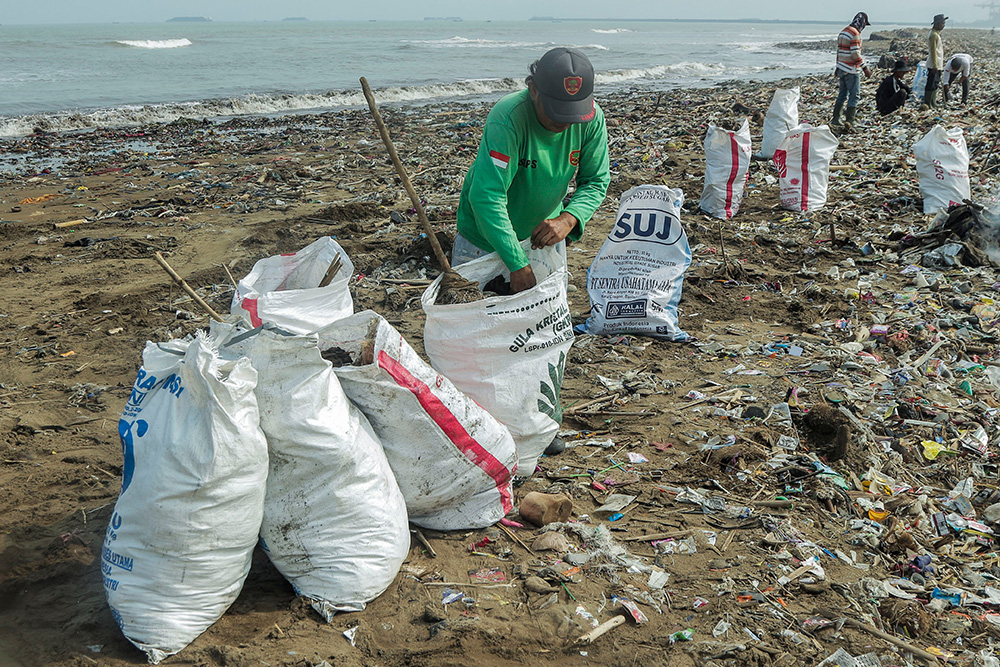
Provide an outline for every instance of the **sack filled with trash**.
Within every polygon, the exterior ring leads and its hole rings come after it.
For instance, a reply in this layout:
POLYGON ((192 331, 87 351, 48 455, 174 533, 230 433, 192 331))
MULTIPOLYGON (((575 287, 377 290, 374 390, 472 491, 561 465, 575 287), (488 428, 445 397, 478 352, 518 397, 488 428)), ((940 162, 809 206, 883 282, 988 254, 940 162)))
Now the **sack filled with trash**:
POLYGON ((805 123, 790 129, 774 154, 773 161, 779 172, 779 194, 782 207, 788 210, 803 211, 819 209, 826 205, 831 161, 839 144, 838 140, 826 125, 816 127, 805 123))
POLYGON ((748 120, 744 119, 738 130, 729 130, 710 124, 704 141, 705 159, 706 164, 703 190, 699 206, 702 211, 714 217, 727 220, 733 217, 738 211, 744 195, 751 154, 751 139, 748 120))
POLYGON ((957 127, 946 130, 942 125, 936 125, 913 146, 920 191, 923 198, 923 213, 930 213, 956 205, 971 197, 969 174, 969 153, 963 131, 957 127))
POLYGON ((268 463, 266 442, 260 427, 255 390, 259 376, 247 360, 227 361, 218 357, 218 337, 199 333, 192 339, 145 345, 143 362, 118 425, 124 453, 122 488, 107 530, 102 553, 102 569, 105 592, 114 617, 125 636, 155 663, 183 649, 217 620, 238 597, 248 572, 262 519, 268 463))
POLYGON ((801 90, 797 87, 789 89, 779 89, 775 90, 764 121, 761 151, 758 156, 764 159, 771 159, 788 131, 799 125, 798 104, 801 90))
MULTIPOLYGON (((517 447, 519 476, 528 476, 533 473, 538 458, 557 434, 562 415, 559 397, 568 352, 573 343, 572 321, 566 296, 567 273, 564 244, 532 250, 529 239, 522 243, 537 281, 536 287, 515 294, 489 297, 472 303, 436 304, 442 278, 435 280, 422 295, 421 302, 427 317, 424 330, 424 346, 432 366, 508 428, 517 447)), ((478 283, 482 289, 499 275, 509 282, 509 272, 498 255, 492 253, 455 268, 463 278, 478 283)))
POLYGON ((378 436, 405 500, 411 523, 437 530, 475 529, 495 524, 513 508, 512 481, 517 462, 516 446, 507 428, 424 361, 392 325, 373 311, 364 311, 324 328, 317 333, 324 357, 330 360, 348 398, 364 413, 378 436))
POLYGON ((249 357, 260 378, 257 388, 261 427, 267 439, 270 460, 260 542, 277 569, 291 582, 296 593, 310 599, 313 607, 329 622, 337 611, 359 611, 387 588, 396 575, 409 549, 409 531, 405 504, 381 446, 366 417, 346 398, 331 364, 321 357, 316 335, 289 336, 265 329, 256 335, 249 346, 249 357))
POLYGON ((683 341, 689 336, 679 328, 677 308, 682 295, 683 276, 693 260, 686 233, 680 222, 680 213, 684 200, 683 191, 660 185, 641 185, 622 193, 616 222, 594 260, 588 272, 587 288, 591 303, 591 314, 586 323, 586 332, 601 335, 637 333, 673 341, 683 341))
POLYGON ((254 328, 269 322, 288 332, 301 334, 310 333, 327 324, 353 313, 353 302, 348 286, 354 267, 344 250, 330 237, 323 237, 297 252, 272 256, 258 261, 247 276, 240 280, 234 293, 231 305, 231 313, 238 315, 254 328))

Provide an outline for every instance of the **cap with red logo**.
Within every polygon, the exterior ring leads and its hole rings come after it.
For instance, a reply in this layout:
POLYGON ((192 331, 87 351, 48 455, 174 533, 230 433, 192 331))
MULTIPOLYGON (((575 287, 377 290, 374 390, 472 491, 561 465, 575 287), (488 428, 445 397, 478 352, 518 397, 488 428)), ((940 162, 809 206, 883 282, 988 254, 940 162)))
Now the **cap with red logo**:
POLYGON ((537 88, 546 115, 553 121, 559 123, 585 123, 593 119, 595 115, 593 95, 594 71, 591 62, 583 52, 575 48, 559 47, 549 51, 532 65, 532 80, 537 88))

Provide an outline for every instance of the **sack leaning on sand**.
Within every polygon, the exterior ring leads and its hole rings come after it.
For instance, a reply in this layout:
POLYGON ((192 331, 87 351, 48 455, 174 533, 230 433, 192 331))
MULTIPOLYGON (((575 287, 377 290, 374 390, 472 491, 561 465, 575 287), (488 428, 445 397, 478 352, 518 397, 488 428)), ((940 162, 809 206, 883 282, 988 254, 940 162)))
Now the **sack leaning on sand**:
POLYGON ((790 89, 779 89, 775 90, 764 121, 763 128, 762 147, 758 156, 767 159, 771 159, 788 131, 799 125, 798 103, 800 96, 800 90, 797 86, 790 89))
POLYGON ((312 333, 324 325, 353 313, 353 302, 348 286, 354 268, 345 251, 330 237, 323 237, 294 253, 276 255, 259 260, 246 277, 239 281, 231 302, 231 313, 238 315, 253 328, 266 323, 273 324, 288 332, 300 334, 312 333), (327 286, 319 287, 332 263, 339 256, 344 264, 327 286))
POLYGON ((513 509, 512 481, 517 462, 516 446, 507 428, 425 362, 386 320, 372 311, 364 311, 318 331, 321 350, 336 348, 341 355, 349 354, 353 361, 334 368, 347 397, 365 414, 379 438, 405 500, 411 523, 437 530, 475 529, 493 525, 513 509))
POLYGON ((971 197, 969 174, 969 162, 970 158, 963 130, 957 127, 947 130, 940 125, 935 125, 928 133, 915 144, 912 149, 915 157, 924 214, 932 213, 955 204, 959 204, 971 197))
POLYGON ((680 221, 680 213, 684 200, 683 191, 660 185, 641 185, 633 188, 622 194, 615 225, 597 254, 588 272, 587 288, 591 303, 591 313, 586 322, 587 332, 599 335, 616 335, 637 333, 672 341, 684 341, 689 335, 681 330, 678 321, 678 306, 681 298, 684 274, 691 263, 692 256, 686 233, 680 221))
POLYGON ((738 211, 744 195, 751 155, 751 138, 748 119, 744 119, 740 128, 735 131, 723 129, 713 124, 709 125, 704 142, 705 160, 706 165, 703 190, 699 205, 700 209, 711 216, 727 220, 735 216, 738 211))
MULTIPOLYGON (((492 297, 469 303, 441 305, 436 304, 443 277, 438 277, 421 296, 421 303, 427 317, 424 330, 424 346, 432 366, 508 428, 517 447, 519 476, 528 476, 533 473, 538 459, 557 433, 562 417, 560 393, 567 355, 574 339, 571 316, 566 296, 567 273, 564 243, 533 251, 528 240, 522 243, 537 281, 536 287, 513 295, 492 297)), ((498 255, 492 253, 454 268, 464 278, 478 283, 481 289, 498 274, 509 280, 509 272, 498 255)))
POLYGON ((409 549, 409 531, 405 504, 377 437, 364 415, 346 398, 331 364, 321 357, 316 335, 286 336, 264 330, 255 336, 249 350, 250 360, 261 377, 257 387, 261 428, 266 436, 270 461, 260 542, 276 567, 292 584, 297 594, 310 598, 313 608, 329 621, 337 611, 359 611, 386 589, 395 577, 409 549))
POLYGON ((146 345, 141 368, 119 422, 124 457, 122 489, 106 533, 102 556, 104 587, 111 610, 124 635, 155 663, 183 649, 223 615, 239 594, 249 570, 262 519, 268 448, 258 424, 258 407, 254 392, 259 377, 247 360, 229 361, 218 358, 216 337, 199 333, 193 339, 146 345))

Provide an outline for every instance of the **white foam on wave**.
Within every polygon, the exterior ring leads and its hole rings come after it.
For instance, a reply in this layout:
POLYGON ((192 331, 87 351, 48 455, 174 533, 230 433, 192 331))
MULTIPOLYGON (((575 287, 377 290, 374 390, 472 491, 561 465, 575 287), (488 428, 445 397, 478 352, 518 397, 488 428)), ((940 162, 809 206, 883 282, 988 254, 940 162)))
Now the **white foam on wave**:
POLYGON ((126 46, 139 48, 152 49, 164 49, 177 48, 191 46, 192 42, 186 38, 181 38, 177 39, 155 40, 116 40, 114 43, 126 46))
MULTIPOLYGON (((331 91, 326 93, 300 94, 251 94, 239 97, 188 102, 147 105, 127 105, 101 109, 8 117, 0 116, 0 137, 16 137, 32 134, 36 127, 50 132, 100 128, 112 128, 157 123, 168 123, 183 117, 196 118, 214 118, 244 115, 271 114, 312 110, 326 110, 365 105, 366 101, 360 91, 331 91)), ((444 98, 454 98, 510 92, 523 88, 523 81, 517 78, 467 80, 448 84, 435 84, 374 90, 375 99, 380 103, 426 101, 444 98)))
POLYGON ((625 28, 599 29, 597 28, 592 28, 591 31, 595 33, 604 34, 608 34, 625 33, 634 32, 633 30, 625 28))
POLYGON ((484 39, 476 39, 454 36, 449 38, 433 40, 400 40, 405 44, 421 45, 430 48, 531 48, 548 46, 552 43, 538 42, 519 42, 484 39))
POLYGON ((639 80, 651 80, 673 78, 708 77, 715 78, 750 74, 772 69, 783 69, 785 66, 762 66, 728 67, 718 63, 683 62, 669 65, 661 65, 645 68, 613 70, 595 73, 595 83, 599 85, 619 84, 639 80))

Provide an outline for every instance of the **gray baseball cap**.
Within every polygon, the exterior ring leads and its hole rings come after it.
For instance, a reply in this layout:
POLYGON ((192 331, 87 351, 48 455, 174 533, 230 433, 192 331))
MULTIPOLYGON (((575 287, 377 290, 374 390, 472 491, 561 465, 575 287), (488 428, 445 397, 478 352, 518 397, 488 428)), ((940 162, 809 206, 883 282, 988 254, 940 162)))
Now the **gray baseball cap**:
POLYGON ((546 115, 553 121, 559 123, 587 123, 595 117, 595 112, 593 96, 594 72, 591 62, 583 52, 574 48, 558 47, 548 51, 531 66, 532 79, 537 89, 546 115))

